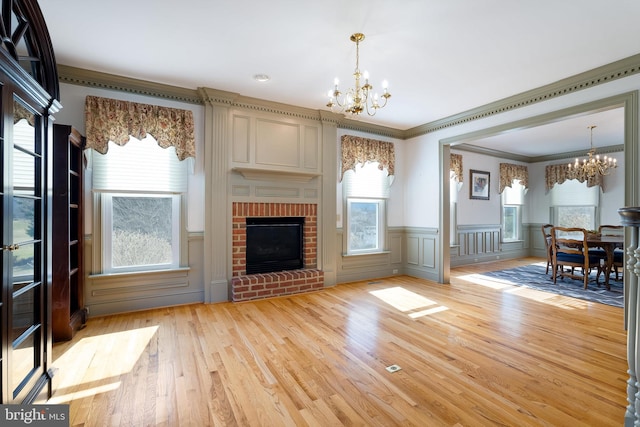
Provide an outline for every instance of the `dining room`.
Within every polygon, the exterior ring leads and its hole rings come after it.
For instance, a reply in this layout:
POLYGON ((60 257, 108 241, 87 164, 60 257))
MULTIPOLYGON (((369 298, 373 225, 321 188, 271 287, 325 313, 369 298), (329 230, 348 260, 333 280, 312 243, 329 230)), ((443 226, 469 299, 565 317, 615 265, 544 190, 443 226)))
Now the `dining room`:
POLYGON ((625 108, 615 103, 608 107, 584 105, 581 112, 560 112, 556 118, 541 118, 542 123, 513 123, 475 135, 464 135, 442 143, 447 144, 451 155, 449 160, 450 178, 448 184, 449 203, 443 207, 443 218, 448 218, 451 266, 527 256, 545 257, 546 246, 540 230, 541 225, 548 224, 563 227, 577 227, 596 232, 600 225, 620 225, 620 219, 617 210, 625 205, 625 162, 624 151, 625 129, 625 108), (594 149, 594 156, 611 162, 613 166, 594 175, 578 174, 574 171, 576 162, 581 164, 588 158, 590 149, 594 149), (482 193, 475 192, 474 180, 486 180, 486 190, 482 193))

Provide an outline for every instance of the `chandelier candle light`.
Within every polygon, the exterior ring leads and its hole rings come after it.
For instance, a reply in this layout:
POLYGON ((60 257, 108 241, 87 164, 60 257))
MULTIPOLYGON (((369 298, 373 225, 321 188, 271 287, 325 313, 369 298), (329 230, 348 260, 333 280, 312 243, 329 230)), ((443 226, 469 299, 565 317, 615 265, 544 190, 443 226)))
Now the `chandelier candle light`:
POLYGON ((348 89, 346 94, 341 93, 338 87, 339 81, 336 77, 334 84, 334 89, 329 91, 328 95, 329 97, 328 107, 334 110, 334 107, 340 107, 341 111, 357 116, 365 110, 369 116, 374 116, 377 110, 384 107, 391 95, 388 91, 386 79, 382 84, 384 92, 380 96, 376 93, 372 93, 373 87, 369 82, 369 76, 367 71, 361 73, 359 67, 359 43, 364 40, 365 36, 361 33, 355 33, 350 36, 350 40, 356 43, 356 65, 354 73, 355 83, 355 87, 348 89), (364 79, 364 84, 361 84, 361 79, 364 79))
POLYGON ((593 130, 596 126, 593 125, 588 127, 591 132, 591 147, 588 153, 588 158, 583 158, 582 163, 576 158, 574 164, 569 163, 568 167, 570 172, 576 174, 580 172, 584 173, 585 176, 589 178, 599 174, 603 176, 608 174, 617 167, 617 159, 605 156, 602 160, 599 155, 595 154, 595 149, 593 146, 593 130))

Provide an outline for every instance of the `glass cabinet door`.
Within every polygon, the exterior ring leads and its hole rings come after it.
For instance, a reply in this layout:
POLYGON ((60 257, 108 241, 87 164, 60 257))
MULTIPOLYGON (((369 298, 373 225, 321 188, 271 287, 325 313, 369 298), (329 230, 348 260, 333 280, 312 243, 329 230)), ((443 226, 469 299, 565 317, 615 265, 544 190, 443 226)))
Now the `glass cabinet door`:
POLYGON ((2 261, 8 270, 4 272, 3 282, 7 279, 8 341, 7 349, 8 389, 4 400, 19 403, 33 387, 42 373, 43 365, 43 318, 44 292, 45 288, 43 235, 45 231, 43 205, 43 164, 41 139, 39 134, 40 118, 18 99, 14 99, 14 115, 12 124, 8 124, 11 137, 4 140, 7 145, 9 167, 9 174, 5 173, 5 197, 8 197, 10 212, 3 222, 12 229, 4 231, 3 254, 10 259, 2 261))

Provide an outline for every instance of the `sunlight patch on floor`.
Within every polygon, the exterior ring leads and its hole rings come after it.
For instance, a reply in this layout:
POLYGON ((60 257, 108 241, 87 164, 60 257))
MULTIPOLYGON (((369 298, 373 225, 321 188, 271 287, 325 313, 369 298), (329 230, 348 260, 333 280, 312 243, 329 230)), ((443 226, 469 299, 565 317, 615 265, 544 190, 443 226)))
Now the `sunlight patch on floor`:
POLYGON ((498 279, 486 276, 476 273, 457 277, 459 279, 474 284, 479 285, 498 290, 511 294, 558 307, 564 309, 583 309, 589 307, 589 302, 584 301, 573 298, 534 289, 519 285, 509 280, 498 279))
POLYGON ((64 404, 73 400, 77 400, 82 398, 89 397, 102 393, 110 392, 119 388, 121 384, 120 380, 115 382, 94 387, 86 388, 76 391, 69 393, 55 393, 52 397, 47 403, 54 404, 64 404))
POLYGON ((542 291, 521 286, 514 285, 514 287, 510 289, 505 289, 505 292, 523 297, 550 305, 552 305, 562 309, 583 309, 588 307, 590 303, 589 302, 561 295, 542 291))
POLYGON ((408 290, 402 287, 392 287, 368 292, 403 313, 412 312, 407 314, 412 318, 417 318, 443 311, 449 308, 441 306, 436 302, 414 292, 408 290))
POLYGON ((447 310, 448 310, 448 307, 443 306, 439 306, 433 308, 416 312, 412 313, 409 314, 409 317, 414 318, 414 319, 420 317, 426 316, 440 312, 447 310))
POLYGON ((480 285, 494 289, 503 289, 507 287, 514 286, 513 282, 507 280, 503 280, 492 278, 487 277, 477 273, 457 277, 460 279, 474 284, 480 285))
POLYGON ((61 379, 50 402, 60 403, 117 389, 120 385, 119 377, 132 371, 138 361, 158 330, 158 326, 150 326, 95 336, 81 339, 53 361, 53 365, 61 379), (108 370, 94 368, 94 366, 109 366, 108 370), (86 362, 78 365, 78 360, 86 362))

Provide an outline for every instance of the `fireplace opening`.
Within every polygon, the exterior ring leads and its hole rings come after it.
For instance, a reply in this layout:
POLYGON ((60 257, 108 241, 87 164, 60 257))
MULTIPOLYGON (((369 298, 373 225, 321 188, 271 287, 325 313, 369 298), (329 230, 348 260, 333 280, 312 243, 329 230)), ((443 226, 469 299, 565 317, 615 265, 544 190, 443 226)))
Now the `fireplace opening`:
POLYGON ((246 219, 246 274, 265 273, 300 269, 304 267, 303 253, 304 233, 304 217, 253 217, 246 219))

